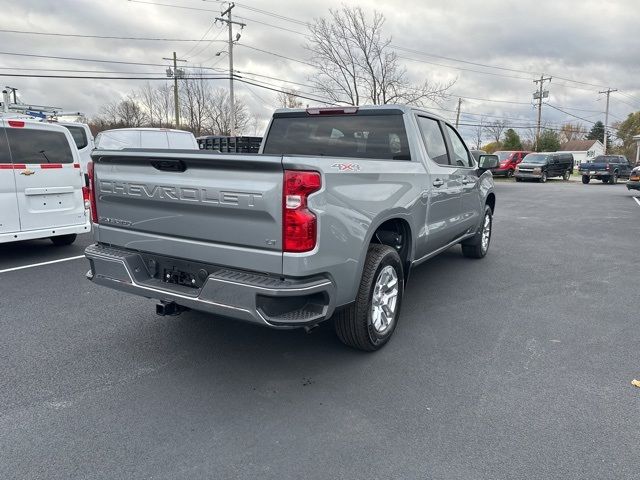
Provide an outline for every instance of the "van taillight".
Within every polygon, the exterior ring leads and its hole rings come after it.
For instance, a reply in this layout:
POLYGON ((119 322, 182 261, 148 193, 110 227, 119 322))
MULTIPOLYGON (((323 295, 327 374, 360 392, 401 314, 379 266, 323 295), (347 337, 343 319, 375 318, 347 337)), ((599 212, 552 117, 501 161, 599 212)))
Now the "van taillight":
POLYGON ((98 224, 98 217, 96 203, 96 196, 94 180, 94 163, 90 160, 87 165, 87 171, 89 183, 88 190, 88 197, 92 222, 98 224))
POLYGON ((285 170, 284 174, 283 197, 283 252, 304 252, 312 250, 316 246, 317 228, 317 218, 307 207, 307 199, 310 194, 317 191, 321 188, 321 177, 318 172, 312 171, 285 170))
POLYGON ((14 127, 21 128, 25 127, 25 123, 24 121, 14 120, 8 120, 8 123, 10 127, 14 127))

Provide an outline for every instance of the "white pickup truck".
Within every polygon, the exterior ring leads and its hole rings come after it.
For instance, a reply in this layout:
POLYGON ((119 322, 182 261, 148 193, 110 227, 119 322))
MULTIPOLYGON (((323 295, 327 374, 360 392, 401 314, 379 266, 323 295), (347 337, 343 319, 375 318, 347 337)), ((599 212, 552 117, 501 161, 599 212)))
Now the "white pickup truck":
POLYGON ((75 241, 77 234, 90 232, 91 228, 89 212, 88 192, 84 186, 84 178, 81 170, 80 157, 71 133, 64 127, 59 125, 16 118, 0 118, 0 243, 43 238, 50 238, 55 245, 68 245, 75 241))

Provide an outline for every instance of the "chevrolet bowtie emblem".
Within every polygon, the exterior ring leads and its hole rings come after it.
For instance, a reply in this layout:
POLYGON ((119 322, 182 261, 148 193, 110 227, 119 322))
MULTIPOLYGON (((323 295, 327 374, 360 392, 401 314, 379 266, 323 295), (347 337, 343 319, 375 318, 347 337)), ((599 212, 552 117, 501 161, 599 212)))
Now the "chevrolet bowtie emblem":
POLYGON ((20 172, 21 175, 29 176, 35 174, 35 171, 28 169, 26 169, 20 172))

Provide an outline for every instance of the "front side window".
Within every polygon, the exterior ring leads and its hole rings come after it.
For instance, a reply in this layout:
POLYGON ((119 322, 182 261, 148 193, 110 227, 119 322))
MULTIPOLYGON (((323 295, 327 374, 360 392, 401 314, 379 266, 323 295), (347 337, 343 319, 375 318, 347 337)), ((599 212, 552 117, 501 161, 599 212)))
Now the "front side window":
POLYGON ((380 114, 313 115, 303 114, 299 116, 274 117, 265 142, 263 152, 267 154, 286 155, 300 155, 342 157, 353 157, 365 159, 396 160, 411 160, 403 115, 380 114))
POLYGON ((446 145, 441 128, 438 121, 430 118, 418 116, 418 122, 425 147, 430 158, 435 162, 442 165, 449 165, 449 160, 447 152, 446 145))
POLYGON ((46 130, 18 128, 9 128, 6 131, 12 158, 14 163, 21 164, 69 163, 73 163, 73 155, 69 144, 67 138, 64 133, 60 132, 46 130))
POLYGON ((453 149, 452 164, 459 167, 472 167, 473 164, 468 151, 464 143, 458 134, 451 126, 447 125, 447 128, 452 145, 453 149))

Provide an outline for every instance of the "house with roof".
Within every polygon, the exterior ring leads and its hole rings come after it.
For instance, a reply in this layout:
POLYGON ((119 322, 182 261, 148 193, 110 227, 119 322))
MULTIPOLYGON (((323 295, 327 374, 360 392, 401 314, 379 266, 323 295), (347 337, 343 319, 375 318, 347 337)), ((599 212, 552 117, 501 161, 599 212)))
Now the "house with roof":
POLYGON ((573 154, 574 162, 577 167, 580 163, 585 162, 594 158, 598 155, 604 155, 605 151, 603 143, 598 140, 572 140, 565 143, 560 147, 559 151, 573 154))

